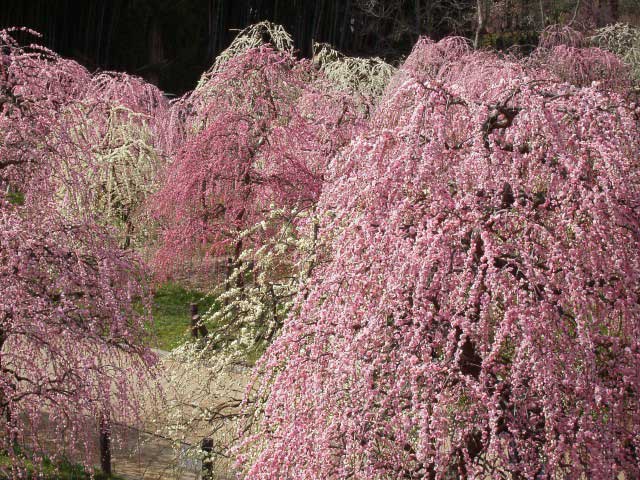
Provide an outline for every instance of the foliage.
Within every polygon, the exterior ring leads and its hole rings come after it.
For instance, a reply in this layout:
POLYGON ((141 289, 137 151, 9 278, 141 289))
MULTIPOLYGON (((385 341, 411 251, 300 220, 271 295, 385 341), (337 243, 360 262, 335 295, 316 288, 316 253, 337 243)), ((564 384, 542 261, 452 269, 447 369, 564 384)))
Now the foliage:
MULTIPOLYGON (((268 50, 258 50, 251 54, 238 57, 228 62, 226 68, 182 101, 193 113, 187 121, 187 138, 167 171, 165 184, 156 197, 163 228, 163 247, 159 259, 161 268, 167 269, 164 265, 179 259, 179 255, 190 255, 202 246, 207 254, 213 244, 215 252, 225 251, 224 247, 233 242, 236 233, 252 223, 260 206, 257 199, 262 183, 260 167, 256 157, 275 121, 285 115, 292 95, 296 95, 297 80, 290 64, 284 64, 280 55, 268 50), (291 75, 291 83, 281 81, 281 75, 286 78, 291 75)), ((240 255, 241 244, 233 255, 240 255)))
POLYGON ((454 39, 441 43, 419 42, 373 117, 368 130, 356 137, 344 155, 332 162, 318 207, 321 223, 319 238, 326 240, 331 262, 315 269, 278 338, 258 364, 260 379, 254 389, 266 399, 257 409, 261 424, 246 436, 242 456, 248 478, 593 478, 638 477, 640 370, 640 301, 639 133, 638 110, 621 96, 600 86, 575 87, 529 65, 469 50, 454 39))
POLYGON ((204 311, 200 322, 212 333, 195 345, 199 352, 195 355, 201 361, 208 356, 212 362, 240 363, 257 359, 278 334, 298 292, 299 286, 303 285, 312 268, 315 256, 316 229, 314 221, 308 221, 308 212, 287 211, 274 209, 258 224, 238 236, 251 246, 243 250, 238 259, 238 266, 230 272, 229 276, 209 294, 217 300, 214 307, 204 311), (263 243, 257 244, 251 239, 258 231, 260 236, 269 231, 263 243))
POLYGON ((63 110, 58 119, 58 128, 52 132, 48 141, 56 150, 58 169, 53 173, 61 206, 71 214, 89 216, 103 224, 116 227, 121 244, 127 249, 132 243, 138 247, 148 242, 152 223, 147 214, 146 203, 148 196, 155 191, 158 175, 165 162, 164 132, 167 103, 158 89, 136 78, 123 74, 103 73, 93 77, 82 96, 63 110))
POLYGON ((577 48, 561 45, 550 50, 546 62, 549 68, 562 79, 578 86, 589 86, 595 82, 599 83, 607 90, 613 90, 624 91, 629 89, 630 85, 628 68, 616 55, 598 48, 577 48))
POLYGON ((118 72, 103 72, 93 76, 84 97, 93 104, 120 105, 129 110, 146 116, 150 124, 154 125, 161 119, 167 104, 163 94, 157 87, 145 81, 141 78, 118 72))
POLYGON ((542 30, 539 40, 539 49, 548 50, 561 45, 574 48, 581 48, 587 46, 587 40, 582 32, 575 29, 568 25, 562 24, 552 24, 542 30))
MULTIPOLYGON (((96 471, 88 473, 86 469, 80 465, 76 464, 64 459, 54 463, 50 459, 45 458, 40 466, 36 468, 33 463, 27 463, 26 468, 26 479, 29 480, 36 478, 43 480, 87 480, 91 479, 98 480, 120 480, 120 476, 107 476, 101 472, 96 471)), ((11 465, 12 461, 11 457, 4 455, 0 451, 0 464, 6 467, 11 465)), ((9 480, 9 478, 0 476, 1 480, 9 480)))

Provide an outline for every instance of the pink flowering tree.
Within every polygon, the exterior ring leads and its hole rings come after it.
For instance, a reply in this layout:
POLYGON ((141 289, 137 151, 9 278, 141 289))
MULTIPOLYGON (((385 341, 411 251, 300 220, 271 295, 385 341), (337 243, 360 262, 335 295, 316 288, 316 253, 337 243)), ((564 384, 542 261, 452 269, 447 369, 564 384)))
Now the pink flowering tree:
POLYGON ((158 261, 159 272, 169 272, 172 262, 193 255, 229 254, 235 261, 247 242, 236 242, 237 234, 260 221, 272 203, 278 206, 308 205, 317 199, 322 186, 324 169, 329 158, 350 136, 342 131, 354 124, 359 114, 344 94, 323 90, 328 84, 311 83, 317 74, 308 62, 298 61, 290 54, 262 47, 241 54, 228 60, 219 70, 206 75, 198 88, 173 106, 183 118, 185 137, 166 173, 163 187, 155 198, 160 218, 164 226, 158 261))
MULTIPOLYGON (((35 210, 14 206, 0 198, 0 287, 3 293, 0 303, 0 423, 3 433, 0 437, 0 448, 13 454, 12 443, 54 456, 61 450, 88 459, 89 446, 99 433, 93 421, 109 414, 117 421, 136 421, 140 398, 146 390, 145 379, 155 355, 146 347, 144 304, 145 293, 142 289, 143 272, 135 259, 119 250, 105 234, 93 226, 61 219, 51 209, 35 210), (40 443, 52 436, 66 441, 54 445, 40 443)), ((19 476, 22 465, 19 459, 13 458, 11 476, 19 476)))
POLYGON ((367 130, 328 169, 329 181, 319 200, 320 233, 331 260, 315 269, 277 339, 257 365, 262 376, 253 388, 263 397, 260 425, 246 434, 240 461, 250 479, 309 478, 523 478, 615 478, 624 471, 625 479, 640 476, 640 210, 640 137, 637 106, 601 86, 576 87, 560 81, 551 69, 534 70, 519 62, 471 51, 462 40, 447 39, 439 43, 421 40, 389 88, 367 130))
POLYGON ((605 90, 628 91, 632 84, 632 70, 623 57, 604 49, 590 46, 589 38, 567 26, 559 25, 552 25, 541 32, 539 48, 533 54, 531 60, 532 66, 550 70, 560 79, 578 86, 597 86, 605 90))
POLYGON ((264 46, 239 53, 205 75, 196 90, 171 107, 183 112, 185 141, 167 170, 163 187, 155 198, 163 228, 157 266, 158 273, 170 273, 173 265, 183 266, 185 259, 203 263, 205 271, 211 267, 208 259, 227 260, 229 269, 216 294, 227 307, 209 322, 229 330, 260 326, 258 337, 272 338, 285 316, 298 283, 299 266, 307 263, 298 256, 302 250, 311 255, 314 233, 314 208, 323 188, 327 164, 349 140, 362 123, 363 113, 349 95, 339 90, 309 62, 296 60, 290 53, 264 46), (269 327, 266 334, 261 327, 273 321, 276 328, 269 327), (253 305, 246 314, 246 305, 253 305))
POLYGON ((222 71, 216 73, 197 89, 174 106, 182 111, 185 124, 186 136, 167 172, 164 186, 157 195, 160 217, 163 224, 162 245, 158 258, 161 269, 178 258, 195 254, 220 253, 230 248, 235 259, 240 254, 242 245, 235 242, 236 234, 254 223, 259 207, 257 199, 262 181, 257 157, 274 122, 284 109, 288 109, 300 80, 291 75, 291 86, 281 80, 279 75, 290 77, 291 61, 271 51, 262 50, 231 59, 222 71), (279 92, 272 96, 272 89, 279 92))
POLYGON ((219 300, 220 311, 206 313, 203 321, 215 330, 209 338, 211 349, 218 352, 234 341, 244 331, 241 354, 275 337, 297 290, 301 277, 306 275, 313 255, 316 235, 315 207, 325 181, 324 173, 329 162, 362 124, 363 112, 349 95, 339 90, 307 61, 298 61, 290 53, 263 46, 241 52, 215 64, 211 72, 204 75, 196 90, 172 105, 182 119, 183 140, 163 179, 164 185, 155 198, 162 230, 161 243, 156 266, 159 274, 170 274, 175 266, 184 268, 185 261, 195 261, 204 272, 211 268, 210 258, 227 268, 220 283, 206 285, 219 300))
MULTIPOLYGON (((137 420, 141 398, 148 390, 147 377, 155 357, 147 346, 147 295, 143 288, 146 275, 141 263, 132 253, 123 253, 107 230, 97 225, 93 215, 62 208, 58 178, 66 163, 72 147, 81 143, 66 126, 70 111, 85 93, 89 78, 83 68, 39 47, 22 48, 4 31, 0 33, 2 69, 0 76, 0 179, 2 186, 0 193, 0 390, 0 449, 12 458, 11 465, 0 467, 0 476, 18 478, 26 474, 22 451, 53 457, 63 452, 89 462, 90 444, 100 434, 95 422, 111 419, 130 422, 137 420), (60 440, 52 445, 51 438, 60 440)), ((89 188, 81 177, 71 177, 75 189, 89 188)))
MULTIPOLYGON (((89 81, 90 77, 86 69, 75 62, 60 58, 55 53, 35 45, 25 49, 13 38, 14 30, 1 30, 0 35, 0 169, 0 182, 5 190, 9 188, 24 193, 31 188, 34 178, 44 178, 48 177, 47 160, 51 153, 48 137, 58 126, 57 115, 62 109, 81 95, 89 81)), ((26 33, 37 35, 34 31, 26 33)))

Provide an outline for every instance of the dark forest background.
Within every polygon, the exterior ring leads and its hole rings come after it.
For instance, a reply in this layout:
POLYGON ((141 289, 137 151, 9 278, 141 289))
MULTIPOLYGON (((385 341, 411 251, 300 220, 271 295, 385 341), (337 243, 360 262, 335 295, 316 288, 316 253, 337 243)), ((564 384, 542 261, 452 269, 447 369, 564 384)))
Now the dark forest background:
POLYGON ((227 46, 240 29, 262 20, 269 20, 281 24, 292 34, 300 55, 310 56, 313 42, 326 42, 347 54, 362 56, 381 56, 391 62, 397 61, 407 54, 420 35, 427 35, 435 39, 452 34, 474 38, 477 32, 482 45, 498 48, 534 44, 541 29, 552 23, 567 23, 587 29, 618 21, 637 24, 640 13, 640 0, 502 0, 498 1, 480 0, 0 0, 0 27, 23 26, 39 31, 44 37, 37 41, 67 57, 75 58, 91 70, 121 70, 144 77, 165 91, 177 95, 193 88, 200 74, 209 67, 216 55, 227 46))

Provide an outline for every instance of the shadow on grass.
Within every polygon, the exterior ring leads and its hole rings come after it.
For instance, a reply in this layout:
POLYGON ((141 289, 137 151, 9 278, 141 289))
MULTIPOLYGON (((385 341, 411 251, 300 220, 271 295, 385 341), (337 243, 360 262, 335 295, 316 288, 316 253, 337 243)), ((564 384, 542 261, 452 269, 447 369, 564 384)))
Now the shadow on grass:
MULTIPOLYGON (((72 463, 66 460, 60 460, 54 463, 46 457, 37 469, 33 462, 22 456, 23 470, 21 478, 28 480, 87 480, 91 479, 100 480, 124 480, 120 477, 115 475, 109 476, 97 470, 93 471, 93 477, 80 465, 72 463)), ((0 452, 0 480, 9 480, 15 478, 6 470, 10 470, 12 465, 12 459, 4 452, 0 452)))

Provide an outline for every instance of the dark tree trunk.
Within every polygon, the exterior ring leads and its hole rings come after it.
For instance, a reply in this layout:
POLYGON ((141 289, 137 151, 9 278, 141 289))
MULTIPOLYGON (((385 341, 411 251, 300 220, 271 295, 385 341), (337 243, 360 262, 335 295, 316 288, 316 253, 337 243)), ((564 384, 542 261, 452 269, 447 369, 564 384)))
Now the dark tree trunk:
POLYGON ((163 41, 159 18, 154 15, 151 20, 151 26, 149 32, 149 72, 146 76, 147 80, 155 85, 159 85, 160 81, 160 70, 165 60, 163 41))
POLYGON ((101 469, 103 473, 109 476, 112 474, 111 459, 111 426, 108 414, 102 414, 99 423, 99 439, 100 459, 101 469))

